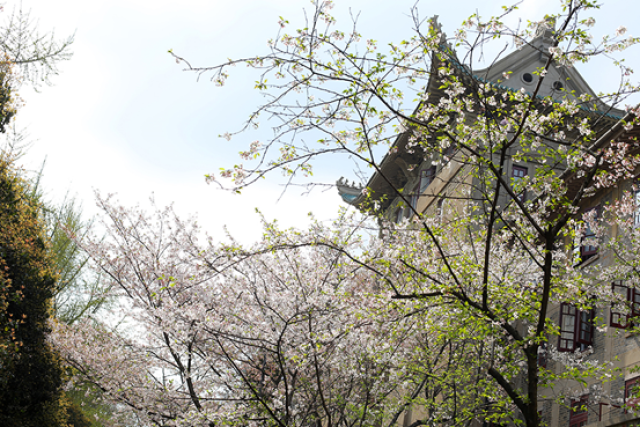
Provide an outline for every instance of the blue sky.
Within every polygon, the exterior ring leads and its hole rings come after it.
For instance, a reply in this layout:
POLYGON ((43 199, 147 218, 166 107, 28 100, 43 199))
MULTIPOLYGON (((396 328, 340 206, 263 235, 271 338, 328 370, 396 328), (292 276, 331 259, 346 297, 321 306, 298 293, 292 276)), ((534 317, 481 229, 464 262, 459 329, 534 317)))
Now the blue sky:
MULTIPOLYGON (((248 0, 224 1, 184 0, 180 2, 131 0, 89 1, 67 0, 22 0, 22 9, 31 9, 42 30, 54 29, 61 37, 75 32, 74 57, 60 66, 61 74, 53 79, 54 86, 44 88, 37 94, 25 87, 20 91, 28 104, 18 114, 17 126, 26 129, 33 144, 23 163, 35 170, 46 156, 45 185, 52 197, 59 198, 68 192, 82 201, 87 214, 94 214, 93 190, 115 194, 125 204, 145 203, 152 192, 160 206, 173 202, 181 215, 196 214, 209 233, 218 238, 223 236, 223 224, 244 242, 255 240, 260 236, 259 220, 253 209, 260 208, 269 219, 277 218, 285 225, 303 226, 307 220, 306 213, 312 211, 321 219, 334 218, 341 202, 336 191, 314 192, 304 197, 297 189, 290 190, 278 201, 282 188, 276 179, 264 182, 236 197, 205 183, 204 174, 239 163, 238 152, 254 139, 254 134, 228 142, 217 135, 237 129, 263 98, 252 88, 257 76, 238 68, 223 89, 182 69, 166 51, 171 49, 197 66, 214 65, 227 59, 266 53, 268 39, 276 35, 280 15, 290 20, 292 29, 303 26, 302 9, 312 7, 307 1, 286 0, 262 1, 248 0)), ((397 41, 410 36, 411 22, 409 11, 416 1, 401 0, 380 2, 335 0, 334 16, 348 28, 349 7, 355 13, 360 12, 359 27, 364 37, 387 41, 397 41)), ((465 18, 477 10, 483 17, 498 13, 503 1, 427 1, 418 4, 422 17, 439 15, 445 31, 451 34, 465 18)), ((632 35, 640 35, 639 6, 635 2, 608 0, 596 17, 598 25, 593 33, 612 31, 624 24, 632 35)), ((597 92, 614 88, 605 68, 595 64, 578 68, 597 92)), ((547 0, 524 0, 516 16, 537 21, 558 2, 547 0)), ((343 175, 353 177, 349 163, 326 163, 316 175, 325 182, 333 182, 343 175)), ((640 60, 629 54, 630 65, 640 60)), ((11 10, 12 4, 7 2, 4 14, 11 10)), ((267 126, 263 126, 264 137, 270 135, 267 126)))

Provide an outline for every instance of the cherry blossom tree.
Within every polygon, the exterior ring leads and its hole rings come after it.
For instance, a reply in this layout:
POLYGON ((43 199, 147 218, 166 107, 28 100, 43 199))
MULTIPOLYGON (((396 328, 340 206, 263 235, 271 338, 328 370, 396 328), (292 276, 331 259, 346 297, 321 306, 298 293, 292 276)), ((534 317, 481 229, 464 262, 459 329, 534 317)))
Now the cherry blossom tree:
POLYGON ((100 388, 106 398, 121 404, 123 416, 158 425, 215 425, 221 423, 260 425, 368 425, 375 422, 392 424, 407 406, 404 392, 429 396, 430 405, 441 391, 431 378, 442 361, 465 355, 454 343, 429 341, 420 317, 407 316, 408 304, 398 305, 378 295, 378 281, 373 271, 346 255, 351 250, 362 250, 363 240, 342 233, 349 227, 325 228, 318 224, 306 237, 299 232, 278 230, 274 224, 265 224, 265 241, 245 250, 235 242, 217 246, 202 238, 194 221, 180 221, 170 209, 159 210, 153 215, 112 205, 109 199, 99 199, 106 217, 107 240, 84 241, 83 248, 92 256, 94 267, 110 280, 114 294, 122 303, 122 313, 109 323, 93 317, 71 325, 57 324, 53 339, 77 374, 77 380, 100 388), (323 233, 327 245, 316 245, 323 233), (337 243, 344 251, 333 249, 337 243))
POLYGON ((302 29, 289 32, 286 18, 266 54, 209 67, 195 67, 174 53, 177 61, 222 86, 232 66, 243 63, 260 71, 256 88, 266 93, 268 101, 254 111, 241 131, 257 126, 260 116, 277 121, 273 139, 251 142, 240 154, 244 162, 207 179, 237 192, 275 171, 283 171, 291 183, 305 182, 322 156, 352 157, 375 174, 354 201, 366 219, 345 213, 333 224, 314 223, 308 230, 283 230, 266 223, 264 238, 253 247, 201 241, 194 222, 181 222, 168 209, 151 216, 99 199, 107 218, 108 239, 81 242, 97 269, 110 278, 124 311, 120 326, 96 318, 73 327, 57 326, 54 340, 82 380, 93 384, 143 423, 162 425, 391 425, 408 412, 407 425, 461 425, 476 420, 498 424, 515 423, 536 427, 549 421, 539 411, 551 405, 569 406, 587 391, 592 402, 620 406, 619 396, 602 388, 620 376, 612 364, 594 354, 593 335, 607 330, 609 309, 630 320, 605 333, 616 335, 633 328, 634 306, 616 292, 616 286, 637 290, 637 234, 631 225, 637 208, 630 181, 638 174, 637 109, 623 105, 639 88, 631 82, 632 71, 614 56, 639 42, 622 28, 598 41, 590 34, 595 1, 562 0, 559 11, 517 30, 502 23, 518 8, 505 8, 505 15, 485 20, 474 14, 449 39, 435 20, 424 20, 413 10, 415 37, 383 48, 358 33, 356 24, 341 32, 331 14, 332 2, 318 0, 302 29), (621 81, 617 92, 597 97, 586 89, 581 93, 549 79, 597 56, 613 57, 621 81), (542 64, 522 79, 532 90, 510 87, 511 70, 492 78, 507 45, 534 50, 542 64), (474 57, 500 42, 496 60, 476 71, 474 57), (434 179, 424 190, 417 174, 425 165, 438 168, 434 179), (509 176, 509 164, 527 164, 535 173, 509 176), (562 316, 573 320, 568 332, 562 316), (401 208, 395 222, 388 214, 401 208))

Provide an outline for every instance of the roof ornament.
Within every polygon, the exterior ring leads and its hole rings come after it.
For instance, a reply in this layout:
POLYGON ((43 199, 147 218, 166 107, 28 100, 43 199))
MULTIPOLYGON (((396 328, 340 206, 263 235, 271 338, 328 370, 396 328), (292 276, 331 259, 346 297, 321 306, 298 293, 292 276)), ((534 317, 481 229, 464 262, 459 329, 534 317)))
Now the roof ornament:
POLYGON ((363 184, 358 184, 354 181, 350 183, 348 180, 342 177, 336 182, 336 186, 340 195, 344 201, 348 203, 353 205, 358 197, 362 195, 363 191, 363 184))
POLYGON ((439 17, 439 15, 434 15, 433 17, 429 19, 430 24, 434 32, 438 33, 440 36, 439 44, 442 45, 448 45, 446 39, 446 35, 442 29, 442 24, 438 21, 439 17))
POLYGON ((434 15, 430 20, 431 25, 435 31, 443 32, 442 31, 442 24, 438 22, 439 15, 434 15))
POLYGON ((535 46, 539 47, 541 53, 548 53, 548 48, 553 46, 554 42, 555 28, 556 21, 555 17, 551 16, 546 16, 544 20, 538 23, 535 38, 540 43, 534 43, 535 46))

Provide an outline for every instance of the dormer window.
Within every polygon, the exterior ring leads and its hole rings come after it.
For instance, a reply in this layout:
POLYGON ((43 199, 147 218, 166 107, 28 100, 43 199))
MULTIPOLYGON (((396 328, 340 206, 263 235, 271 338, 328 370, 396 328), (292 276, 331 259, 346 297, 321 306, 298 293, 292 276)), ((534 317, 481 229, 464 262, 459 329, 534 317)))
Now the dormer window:
POLYGON ((522 75, 522 81, 527 84, 531 84, 534 80, 534 78, 532 74, 527 72, 522 75))

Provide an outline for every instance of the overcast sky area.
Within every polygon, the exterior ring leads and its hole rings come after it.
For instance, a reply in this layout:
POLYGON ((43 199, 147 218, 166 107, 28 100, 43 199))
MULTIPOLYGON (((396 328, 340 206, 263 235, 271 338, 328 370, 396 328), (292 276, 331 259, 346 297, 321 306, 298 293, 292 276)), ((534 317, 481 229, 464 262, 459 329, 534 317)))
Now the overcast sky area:
MULTIPOLYGON (((20 92, 27 104, 18 114, 17 127, 26 129, 33 144, 23 162, 29 169, 37 169, 46 156, 44 186, 55 199, 69 192, 82 201, 86 215, 95 214, 93 190, 116 194, 125 205, 145 204, 152 192, 160 207, 173 202, 180 215, 196 214, 208 233, 222 239, 223 224, 244 243, 260 238, 260 225, 254 208, 260 208, 269 220, 276 218, 285 226, 303 226, 311 210, 322 220, 335 217, 341 202, 335 189, 302 195, 298 189, 291 189, 278 201, 282 188, 278 177, 261 182, 238 197, 205 183, 204 175, 240 162, 237 154, 256 138, 255 134, 234 138, 230 143, 217 135, 237 130, 263 99, 253 87, 258 75, 237 67, 224 88, 186 71, 166 52, 170 49, 196 66, 216 65, 228 59, 267 53, 267 40, 277 35, 279 15, 291 21, 291 29, 304 27, 302 8, 312 8, 308 1, 282 0, 184 1, 150 0, 23 0, 22 8, 30 11, 43 31, 53 29, 60 38, 75 33, 72 60, 60 65, 61 74, 52 78, 53 85, 35 93, 24 86, 20 92)), ((379 1, 336 0, 334 11, 340 29, 349 30, 349 8, 359 15, 359 29, 365 38, 396 42, 411 36, 410 10, 416 0, 379 1)), ((417 4, 422 17, 439 15, 444 31, 450 34, 477 9, 483 17, 499 14, 502 1, 422 1, 417 4)), ((596 36, 625 24, 631 35, 640 36, 640 2, 608 0, 596 16, 596 36)), ((619 76, 598 63, 577 68, 596 92, 614 90, 619 76)), ((557 7, 557 0, 523 0, 516 15, 524 20, 538 20, 557 7)), ((354 177, 351 166, 346 163, 323 163, 316 171, 316 180, 333 183, 341 176, 354 177)), ((640 48, 629 52, 627 62, 640 73, 640 48)), ((262 124, 263 139, 270 135, 267 122, 262 124)), ((13 3, 6 2, 4 14, 10 13, 13 3)))

